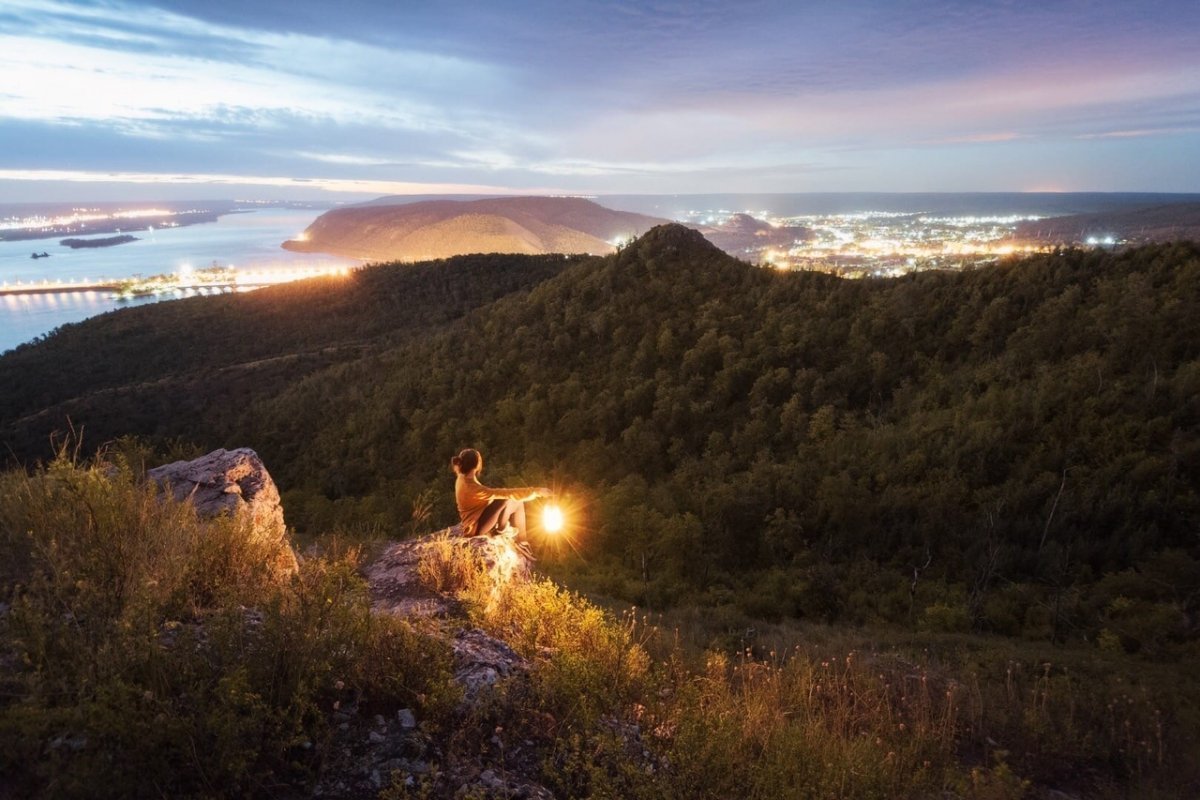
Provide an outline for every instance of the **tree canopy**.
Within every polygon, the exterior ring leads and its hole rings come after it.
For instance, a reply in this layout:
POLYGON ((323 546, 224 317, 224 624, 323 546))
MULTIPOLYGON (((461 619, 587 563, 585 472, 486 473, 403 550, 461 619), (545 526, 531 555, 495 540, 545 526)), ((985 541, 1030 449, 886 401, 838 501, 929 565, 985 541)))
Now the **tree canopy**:
POLYGON ((815 273, 783 273, 738 262, 683 227, 662 225, 608 258, 472 256, 419 265, 366 267, 344 283, 313 281, 243 295, 144 306, 72 326, 0 358, 0 443, 24 463, 43 456, 50 431, 82 426, 90 443, 132 433, 160 443, 180 438, 204 448, 233 445, 257 448, 285 491, 289 521, 303 529, 361 525, 396 528, 409 518, 414 500, 433 498, 434 520, 452 522, 454 510, 446 459, 463 445, 480 447, 497 482, 557 482, 583 505, 586 564, 565 564, 583 584, 644 603, 737 602, 753 613, 981 629, 1050 637, 1103 634, 1125 649, 1167 650, 1192 637, 1200 577, 1198 470, 1200 457, 1200 247, 1183 243, 1112 252, 1065 250, 972 270, 853 281, 815 273))

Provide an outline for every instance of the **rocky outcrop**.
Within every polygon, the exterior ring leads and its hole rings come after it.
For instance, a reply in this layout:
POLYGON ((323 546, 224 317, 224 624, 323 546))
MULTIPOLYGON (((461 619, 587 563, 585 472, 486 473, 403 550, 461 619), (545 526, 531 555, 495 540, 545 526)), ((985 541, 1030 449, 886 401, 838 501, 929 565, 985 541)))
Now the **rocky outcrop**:
MULTIPOLYGON (((457 713, 458 725, 475 727, 488 717, 489 703, 502 682, 521 681, 535 667, 503 641, 468 623, 464 607, 454 596, 461 585, 451 566, 470 564, 497 590, 512 581, 523 581, 530 576, 530 562, 516 546, 512 535, 463 538, 457 526, 419 539, 392 543, 364 569, 371 590, 373 612, 406 617, 450 644, 453 655, 453 679, 463 690, 457 713)), ((490 725, 477 732, 488 752, 463 752, 420 724, 410 709, 401 709, 393 716, 365 714, 351 698, 334 713, 335 732, 331 755, 313 794, 331 799, 372 796, 389 786, 437 797, 516 798, 552 800, 553 794, 530 777, 539 763, 533 741, 509 741, 503 729, 490 725)))
MULTIPOLYGON (((452 655, 452 679, 462 690, 456 714, 459 725, 477 725, 502 683, 525 680, 534 666, 505 642, 472 625, 457 593, 469 583, 482 592, 482 601, 498 601, 505 585, 531 577, 531 561, 516 544, 513 528, 497 536, 464 538, 457 526, 422 538, 392 543, 364 568, 374 613, 404 617, 449 645, 452 655)), ((500 728, 478 732, 496 753, 463 753, 451 746, 444 731, 437 734, 421 723, 413 709, 393 709, 386 715, 361 703, 358 694, 340 685, 335 688, 343 694, 330 714, 331 732, 321 773, 312 787, 312 796, 327 798, 374 797, 384 789, 430 791, 438 797, 519 798, 550 800, 554 796, 529 776, 537 771, 533 742, 504 742, 500 728)), ((150 470, 148 476, 180 501, 192 502, 199 517, 245 516, 253 535, 277 548, 281 572, 293 572, 299 567, 288 539, 278 490, 262 462, 252 449, 218 450, 192 461, 180 461, 150 470)), ((252 629, 262 620, 258 610, 245 610, 252 629)), ((172 629, 160 639, 166 647, 176 640, 172 629)), ((198 642, 205 639, 202 623, 192 633, 198 642)))
POLYGON ((394 543, 364 570, 372 591, 373 611, 410 617, 450 617, 462 614, 461 604, 453 597, 460 581, 453 575, 423 577, 418 573, 423 559, 428 563, 476 563, 489 574, 493 586, 500 587, 512 580, 524 580, 531 574, 531 562, 514 544, 515 531, 495 537, 462 537, 460 526, 455 526, 425 537, 394 543))
POLYGON ((496 685, 501 680, 529 670, 529 664, 506 643, 487 634, 480 629, 459 629, 454 635, 451 644, 454 655, 454 680, 464 689, 464 701, 468 704, 475 702, 486 690, 496 685))
POLYGON ((504 534, 492 537, 462 537, 460 529, 456 526, 425 537, 394 543, 364 570, 371 592, 373 612, 447 622, 447 637, 454 655, 454 679, 463 688, 465 701, 470 705, 485 690, 499 681, 528 669, 528 663, 504 642, 476 628, 462 628, 454 622, 466 619, 462 604, 454 595, 461 586, 462 576, 455 574, 450 565, 470 564, 482 571, 493 590, 492 600, 498 599, 501 589, 511 582, 527 580, 531 575, 531 562, 515 544, 515 531, 511 528, 504 534))
POLYGON ((275 553, 274 567, 281 576, 296 573, 298 566, 296 556, 288 538, 278 489, 258 455, 248 447, 231 450, 220 449, 193 460, 175 462, 149 470, 146 475, 181 501, 190 501, 201 518, 244 517, 249 521, 251 534, 257 540, 270 546, 275 553))

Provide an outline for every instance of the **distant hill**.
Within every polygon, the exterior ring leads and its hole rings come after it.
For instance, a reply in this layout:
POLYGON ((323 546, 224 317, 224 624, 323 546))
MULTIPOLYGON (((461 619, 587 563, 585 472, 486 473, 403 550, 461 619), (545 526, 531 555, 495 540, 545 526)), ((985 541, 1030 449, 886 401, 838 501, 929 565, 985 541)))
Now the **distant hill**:
POLYGON ((1013 238, 1020 240, 1067 244, 1086 243, 1089 238, 1103 239, 1111 236, 1116 240, 1135 244, 1160 243, 1183 240, 1200 240, 1200 202, 1157 205, 1127 210, 1116 210, 1051 218, 1020 223, 1013 238))
POLYGON ((336 209, 325 213, 311 224, 301 239, 284 242, 283 248, 298 252, 322 252, 371 261, 420 261, 472 253, 503 253, 526 254, 567 253, 607 254, 615 249, 613 241, 631 239, 666 220, 628 212, 614 211, 582 198, 556 197, 501 197, 466 201, 442 200, 380 205, 376 203, 336 209))
POLYGON ((700 232, 712 243, 729 254, 756 262, 763 248, 788 248, 797 242, 812 238, 811 230, 802 226, 776 226, 745 213, 739 213, 733 215, 719 225, 699 228, 700 232))

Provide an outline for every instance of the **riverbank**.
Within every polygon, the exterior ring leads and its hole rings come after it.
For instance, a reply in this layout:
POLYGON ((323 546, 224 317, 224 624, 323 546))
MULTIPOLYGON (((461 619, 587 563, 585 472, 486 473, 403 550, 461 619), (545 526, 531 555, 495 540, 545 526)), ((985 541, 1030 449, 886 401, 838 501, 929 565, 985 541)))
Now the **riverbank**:
POLYGON ((222 215, 240 212, 233 210, 218 210, 202 209, 177 212, 167 211, 154 214, 140 214, 136 216, 107 216, 97 219, 90 219, 80 216, 48 220, 42 225, 18 228, 0 231, 0 241, 12 242, 51 239, 70 234, 81 235, 116 233, 127 231, 146 231, 161 228, 178 228, 193 225, 216 222, 222 215))
POLYGON ((321 210, 265 208, 224 215, 213 224, 156 229, 132 242, 116 247, 72 249, 62 246, 46 247, 52 258, 31 260, 28 243, 0 241, 0 290, 0 323, 0 353, 61 326, 139 302, 188 296, 187 289, 136 301, 114 299, 111 287, 123 281, 144 276, 178 273, 190 267, 200 268, 213 262, 235 267, 248 284, 260 281, 250 273, 276 271, 296 273, 295 277, 307 277, 306 270, 353 267, 359 262, 327 256, 289 253, 279 249, 279 243, 293 237, 310 223, 321 210))
POLYGON ((9 296, 60 294, 69 294, 81 292, 116 292, 121 285, 117 282, 64 284, 60 283, 20 284, 11 286, 7 285, 0 285, 0 297, 9 296))

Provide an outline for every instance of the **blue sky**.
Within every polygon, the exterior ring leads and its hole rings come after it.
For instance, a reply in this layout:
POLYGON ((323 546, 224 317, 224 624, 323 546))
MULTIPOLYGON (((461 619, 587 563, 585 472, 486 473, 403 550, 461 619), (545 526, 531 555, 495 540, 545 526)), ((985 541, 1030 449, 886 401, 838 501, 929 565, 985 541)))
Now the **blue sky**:
POLYGON ((1200 191, 1200 2, 980 2, 848 0, 844 2, 396 2, 277 0, 162 2, 3 0, 0 15, 0 201, 142 197, 352 197, 393 193, 486 192, 643 193, 835 191, 1200 191))

